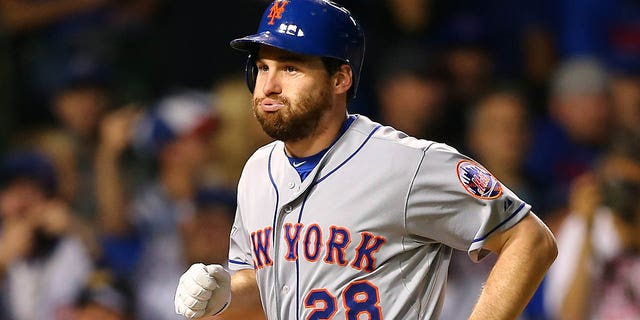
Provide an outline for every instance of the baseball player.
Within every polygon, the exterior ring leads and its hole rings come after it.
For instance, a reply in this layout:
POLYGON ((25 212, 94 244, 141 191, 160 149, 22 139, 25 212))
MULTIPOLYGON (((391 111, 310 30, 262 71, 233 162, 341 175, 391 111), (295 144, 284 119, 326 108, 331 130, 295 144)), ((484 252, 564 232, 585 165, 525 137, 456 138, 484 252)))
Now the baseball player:
POLYGON ((555 240, 546 226, 530 211, 531 206, 521 200, 478 163, 444 144, 416 139, 394 129, 347 112, 347 103, 356 95, 364 52, 364 35, 359 25, 346 9, 326 0, 276 0, 267 7, 256 34, 233 40, 230 46, 248 53, 246 72, 248 86, 253 93, 253 110, 262 127, 275 141, 257 150, 246 163, 238 187, 238 208, 231 234, 229 265, 233 276, 219 265, 195 264, 181 276, 175 296, 176 312, 190 319, 221 313, 231 302, 231 296, 250 283, 257 286, 267 319, 436 319, 442 306, 449 261, 453 249, 466 250, 474 262, 494 251, 499 256, 471 317, 475 319, 515 319, 524 308, 556 254, 555 240))

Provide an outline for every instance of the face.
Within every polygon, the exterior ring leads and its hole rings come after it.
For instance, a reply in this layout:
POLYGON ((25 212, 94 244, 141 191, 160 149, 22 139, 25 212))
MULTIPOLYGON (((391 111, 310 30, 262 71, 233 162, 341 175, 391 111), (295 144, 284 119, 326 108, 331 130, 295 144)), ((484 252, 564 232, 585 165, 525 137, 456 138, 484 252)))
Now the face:
POLYGON ((163 162, 175 169, 179 169, 185 172, 191 173, 192 175, 199 176, 204 166, 206 166, 210 158, 210 152, 211 144, 208 136, 190 135, 179 137, 179 138, 169 143, 164 147, 162 152, 163 162))
POLYGON ((200 208, 198 213, 191 219, 184 222, 181 226, 183 241, 187 258, 190 262, 219 263, 224 263, 228 257, 228 240, 230 231, 233 224, 233 214, 228 207, 221 205, 214 205, 203 208, 200 208), (211 243, 217 243, 212 247, 211 243))
POLYGON ((409 74, 401 74, 392 77, 388 80, 386 80, 379 91, 380 109, 384 121, 397 129, 414 136, 422 136, 426 132, 425 128, 439 119, 440 107, 443 96, 443 90, 441 84, 434 80, 425 79, 409 74))
POLYGON ((490 97, 480 103, 475 111, 476 115, 471 123, 468 136, 470 145, 476 155, 488 166, 498 165, 505 168, 514 169, 521 165, 528 143, 528 124, 525 108, 517 98, 508 94, 499 94, 490 97))
POLYGON ((41 204, 46 200, 46 196, 44 192, 35 182, 28 180, 17 180, 13 182, 0 192, 0 215, 4 217, 11 218, 20 217, 28 215, 40 204, 41 204))
POLYGON ((330 77, 321 59, 317 57, 313 57, 294 54, 275 48, 263 46, 260 50, 258 59, 256 63, 258 70, 253 98, 253 112, 265 132, 274 139, 290 142, 297 141, 308 137, 322 129, 320 125, 323 115, 332 108, 332 95, 330 77))
POLYGON ((67 92, 57 96, 54 102, 56 114, 62 123, 75 134, 83 137, 87 137, 94 133, 100 118, 107 107, 106 95, 101 91, 97 89, 87 88, 83 88, 67 92))
POLYGON ((604 143, 608 137, 610 130, 611 111, 609 102, 606 96, 602 94, 577 94, 564 97, 559 100, 558 106, 560 111, 561 121, 565 129, 574 140, 584 144, 591 144, 596 145, 604 143))

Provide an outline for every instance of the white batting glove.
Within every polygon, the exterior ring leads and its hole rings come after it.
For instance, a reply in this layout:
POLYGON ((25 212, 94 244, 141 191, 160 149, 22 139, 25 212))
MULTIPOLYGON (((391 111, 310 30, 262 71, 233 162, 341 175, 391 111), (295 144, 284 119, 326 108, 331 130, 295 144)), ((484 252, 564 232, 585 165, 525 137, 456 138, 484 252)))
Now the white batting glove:
POLYGON ((230 274, 220 265, 206 265, 199 263, 193 265, 180 277, 174 301, 176 313, 184 316, 189 319, 195 319, 220 313, 228 306, 231 300, 231 295, 230 274))

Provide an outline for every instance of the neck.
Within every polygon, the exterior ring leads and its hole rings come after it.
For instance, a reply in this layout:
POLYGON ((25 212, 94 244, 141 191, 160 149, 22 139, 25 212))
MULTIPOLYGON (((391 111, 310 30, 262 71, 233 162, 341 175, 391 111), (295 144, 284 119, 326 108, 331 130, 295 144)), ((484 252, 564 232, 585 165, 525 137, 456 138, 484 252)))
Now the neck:
POLYGON ((295 157, 306 157, 314 155, 328 147, 335 141, 346 118, 346 113, 344 110, 340 112, 328 112, 321 118, 315 131, 309 137, 294 141, 285 141, 285 148, 288 155, 295 157))

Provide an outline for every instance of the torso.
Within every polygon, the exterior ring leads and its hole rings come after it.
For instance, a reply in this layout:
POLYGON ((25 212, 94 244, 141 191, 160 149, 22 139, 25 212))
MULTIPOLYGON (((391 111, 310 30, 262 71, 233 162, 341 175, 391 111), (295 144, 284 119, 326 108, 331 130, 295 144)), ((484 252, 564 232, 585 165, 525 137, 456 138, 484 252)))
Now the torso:
POLYGON ((269 319, 358 319, 358 314, 367 314, 372 319, 428 319, 437 316, 442 303, 442 293, 452 248, 408 229, 407 207, 412 206, 409 197, 419 168, 424 160, 425 151, 433 142, 411 138, 388 127, 383 127, 360 116, 303 182, 286 157, 283 142, 275 142, 259 150, 247 164, 239 185, 239 215, 232 231, 232 247, 230 256, 232 268, 255 267, 263 304, 269 319))

